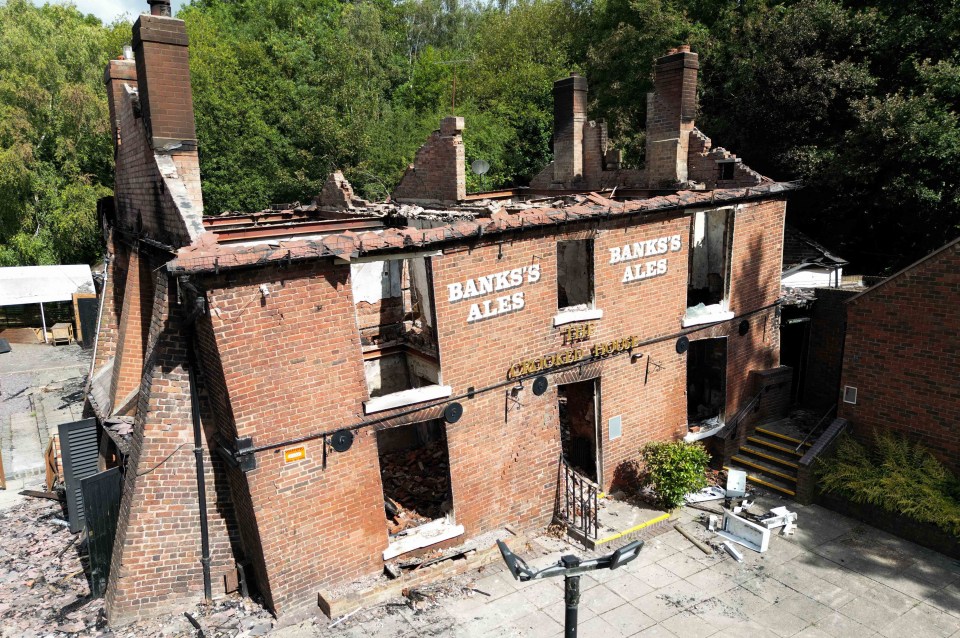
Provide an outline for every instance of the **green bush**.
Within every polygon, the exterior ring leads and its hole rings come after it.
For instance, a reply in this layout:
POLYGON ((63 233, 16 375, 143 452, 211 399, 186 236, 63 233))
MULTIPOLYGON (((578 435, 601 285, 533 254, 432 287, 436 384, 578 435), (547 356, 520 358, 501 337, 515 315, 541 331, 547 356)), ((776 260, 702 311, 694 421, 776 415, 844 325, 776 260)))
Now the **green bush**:
POLYGON ((701 443, 689 443, 682 441, 675 442, 658 442, 648 443, 642 450, 641 454, 648 476, 649 485, 653 488, 660 505, 668 509, 673 509, 681 505, 685 494, 701 489, 707 485, 705 472, 711 457, 701 443))
POLYGON ((933 523, 951 535, 960 536, 960 481, 953 475, 925 448, 902 437, 887 433, 875 434, 873 447, 865 446, 847 434, 839 439, 835 455, 819 463, 818 471, 820 486, 825 492, 835 492, 856 503, 869 503, 892 513, 899 514, 919 522, 933 523))

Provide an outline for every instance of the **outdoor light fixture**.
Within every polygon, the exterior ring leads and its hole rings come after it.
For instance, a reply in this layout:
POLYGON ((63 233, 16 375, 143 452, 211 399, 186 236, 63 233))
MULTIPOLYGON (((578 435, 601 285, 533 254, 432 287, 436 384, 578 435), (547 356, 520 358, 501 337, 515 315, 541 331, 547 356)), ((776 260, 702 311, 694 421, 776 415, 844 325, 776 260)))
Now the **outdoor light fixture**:
POLYGON ((523 559, 513 553, 504 542, 498 540, 497 543, 503 558, 511 574, 518 580, 522 582, 563 575, 565 579, 565 638, 577 638, 578 608, 580 596, 580 575, 585 572, 601 569, 616 569, 636 559, 644 544, 642 540, 634 541, 620 548, 611 554, 594 559, 582 560, 574 555, 565 555, 555 564, 538 571, 532 570, 523 559))
POLYGON ((676 353, 682 354, 688 351, 689 345, 689 339, 685 336, 681 336, 676 343, 676 353))
POLYGON ((267 284, 260 284, 259 289, 261 293, 261 295, 265 298, 270 296, 270 290, 267 284))
POLYGON ((642 352, 638 352, 636 353, 631 353, 631 362, 634 362, 640 359, 644 356, 642 352))

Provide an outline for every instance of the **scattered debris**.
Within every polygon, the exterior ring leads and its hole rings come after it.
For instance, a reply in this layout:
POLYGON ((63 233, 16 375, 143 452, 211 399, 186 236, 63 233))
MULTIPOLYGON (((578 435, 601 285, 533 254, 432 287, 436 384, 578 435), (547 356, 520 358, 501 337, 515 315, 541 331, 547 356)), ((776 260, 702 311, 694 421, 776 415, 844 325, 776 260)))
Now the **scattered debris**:
POLYGON ((336 626, 343 622, 358 612, 363 608, 358 606, 354 611, 340 617, 339 619, 328 625, 328 629, 331 629, 336 626))
POLYGON ((720 487, 714 486, 709 486, 702 489, 697 492, 693 492, 685 495, 684 499, 686 503, 697 503, 709 501, 720 500, 726 497, 726 491, 720 487))
POLYGON ((722 545, 727 552, 738 562, 743 562, 743 557, 741 553, 728 542, 724 541, 722 545))
POLYGON ((768 529, 773 529, 779 527, 783 527, 780 534, 787 535, 792 535, 796 526, 797 514, 788 510, 783 506, 772 508, 768 514, 758 519, 759 523, 768 529))
POLYGON ((697 539, 688 531, 676 523, 673 527, 682 535, 699 549, 708 555, 713 554, 713 550, 707 545, 697 539))
MULTIPOLYGON (((85 568, 87 564, 86 545, 82 534, 71 534, 66 527, 61 503, 45 498, 27 499, 0 512, 0 526, 4 540, 0 553, 0 638, 164 638, 196 635, 195 629, 181 612, 144 621, 118 629, 105 626, 104 600, 91 598, 85 568)), ((187 612, 206 627, 205 638, 249 638, 265 634, 273 628, 272 615, 258 603, 235 595, 219 599, 209 605, 199 604, 187 612)))
POLYGON ((57 492, 25 489, 19 492, 20 495, 51 500, 58 501, 62 501, 61 495, 57 492))
POLYGON ((740 517, 729 511, 724 511, 723 529, 717 532, 721 537, 761 553, 768 549, 770 537, 770 530, 762 526, 740 517))

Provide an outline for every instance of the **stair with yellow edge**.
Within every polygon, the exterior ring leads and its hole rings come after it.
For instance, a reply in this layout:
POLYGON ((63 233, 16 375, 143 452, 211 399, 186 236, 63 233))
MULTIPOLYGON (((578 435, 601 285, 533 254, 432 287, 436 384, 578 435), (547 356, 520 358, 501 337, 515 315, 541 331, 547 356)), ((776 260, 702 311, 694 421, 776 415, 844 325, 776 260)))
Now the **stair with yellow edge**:
POLYGON ((747 472, 747 481, 792 497, 796 496, 796 489, 799 461, 812 442, 801 443, 800 439, 766 428, 758 427, 753 435, 749 436, 746 442, 731 459, 726 469, 739 469, 747 472))

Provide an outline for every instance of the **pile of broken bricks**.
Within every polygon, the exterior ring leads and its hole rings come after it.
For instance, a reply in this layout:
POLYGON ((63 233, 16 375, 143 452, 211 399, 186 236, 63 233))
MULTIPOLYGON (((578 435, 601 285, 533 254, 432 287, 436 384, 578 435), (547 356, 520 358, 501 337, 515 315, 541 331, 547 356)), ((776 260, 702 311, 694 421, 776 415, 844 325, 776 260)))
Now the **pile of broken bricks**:
POLYGON ((265 635, 274 627, 274 621, 269 612, 256 602, 236 596, 221 598, 208 605, 198 604, 169 615, 117 628, 106 626, 103 598, 91 598, 86 575, 89 569, 83 533, 71 534, 60 501, 29 498, 0 512, 0 529, 3 533, 0 545, 0 638, 158 638, 199 635, 185 613, 189 614, 202 628, 206 638, 252 638, 265 635))
POLYGON ((439 439, 417 449, 383 454, 380 458, 382 480, 384 489, 388 531, 393 536, 406 530, 445 516, 450 506, 449 464, 445 439, 439 439))

